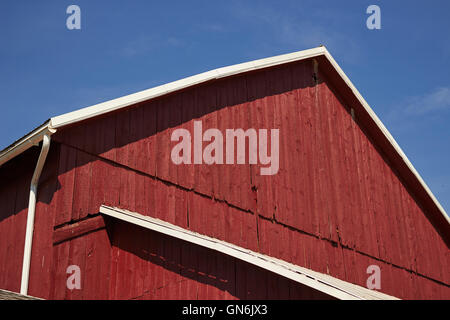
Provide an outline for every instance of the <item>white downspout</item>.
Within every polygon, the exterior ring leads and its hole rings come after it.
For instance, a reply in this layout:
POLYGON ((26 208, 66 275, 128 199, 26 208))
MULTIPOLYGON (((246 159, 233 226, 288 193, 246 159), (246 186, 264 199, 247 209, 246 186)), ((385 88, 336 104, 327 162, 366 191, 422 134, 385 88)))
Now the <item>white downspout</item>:
POLYGON ((49 130, 43 137, 43 141, 41 151, 39 157, 31 182, 30 190, 28 211, 27 218, 25 242, 24 251, 23 261, 20 293, 23 295, 27 295, 28 291, 29 276, 31 256, 32 242, 33 238, 34 222, 36 203, 37 194, 38 186, 39 179, 47 157, 50 146, 50 136, 53 132, 49 130))

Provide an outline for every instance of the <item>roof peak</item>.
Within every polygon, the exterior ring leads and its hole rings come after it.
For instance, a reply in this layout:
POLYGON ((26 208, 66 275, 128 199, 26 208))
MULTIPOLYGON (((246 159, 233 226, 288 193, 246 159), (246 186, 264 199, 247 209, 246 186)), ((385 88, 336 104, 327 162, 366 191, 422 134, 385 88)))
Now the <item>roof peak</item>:
POLYGON ((450 218, 395 140, 353 84, 328 51, 324 45, 318 47, 256 60, 219 68, 178 80, 152 88, 94 105, 54 117, 36 129, 0 152, 0 166, 40 142, 45 134, 52 134, 62 127, 92 118, 127 107, 140 102, 152 99, 209 81, 275 66, 316 57, 324 56, 351 91, 360 104, 363 110, 375 124, 377 128, 401 159, 427 196, 429 197, 449 225, 450 218))

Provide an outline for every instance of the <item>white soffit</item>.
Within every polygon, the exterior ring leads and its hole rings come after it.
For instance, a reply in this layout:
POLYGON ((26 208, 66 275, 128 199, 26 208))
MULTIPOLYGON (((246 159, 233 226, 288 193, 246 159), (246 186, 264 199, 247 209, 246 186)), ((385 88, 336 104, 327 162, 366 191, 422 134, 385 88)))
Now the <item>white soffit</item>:
POLYGON ((227 242, 196 233, 157 219, 122 209, 110 207, 102 205, 100 208, 100 213, 172 237, 197 245, 213 250, 259 267, 304 285, 341 300, 398 300, 398 298, 376 291, 372 290, 317 272, 265 255, 237 246, 227 242))

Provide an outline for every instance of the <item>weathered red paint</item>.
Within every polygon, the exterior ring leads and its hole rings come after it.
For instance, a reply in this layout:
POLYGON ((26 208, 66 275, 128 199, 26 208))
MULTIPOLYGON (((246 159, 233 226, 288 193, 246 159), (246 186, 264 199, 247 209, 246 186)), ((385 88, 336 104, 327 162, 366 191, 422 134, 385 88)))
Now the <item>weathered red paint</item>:
MULTIPOLYGON (((381 291, 401 298, 414 299, 450 299, 449 250, 449 226, 440 219, 392 150, 343 84, 324 61, 319 59, 318 82, 314 81, 312 62, 307 60, 210 82, 60 130, 53 137, 51 150, 40 182, 32 256, 29 294, 51 299, 84 299, 97 298, 126 299, 319 298, 324 295, 228 257, 110 219, 104 224, 97 215, 101 204, 120 207, 156 218, 354 283, 365 286, 367 266, 374 264, 381 267, 381 291), (170 159, 172 131, 177 128, 193 129, 193 120, 201 120, 204 129, 251 128, 280 128, 280 170, 275 176, 259 176, 259 165, 174 165, 170 159), (82 289, 70 291, 66 287, 66 267, 72 264, 78 264, 82 271, 82 289), (356 118, 352 119, 349 108, 355 109, 356 118), (77 237, 66 236, 75 229, 77 237)), ((39 150, 31 150, 0 168, 0 288, 19 291, 29 183, 39 150)))

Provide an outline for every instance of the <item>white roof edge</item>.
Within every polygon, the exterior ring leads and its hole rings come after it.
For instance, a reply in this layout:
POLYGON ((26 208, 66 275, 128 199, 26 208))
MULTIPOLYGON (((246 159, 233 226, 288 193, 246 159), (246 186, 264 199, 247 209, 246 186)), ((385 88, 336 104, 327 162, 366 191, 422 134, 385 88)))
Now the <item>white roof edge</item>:
POLYGON ((246 249, 224 241, 206 236, 177 226, 161 220, 146 216, 126 210, 102 205, 99 210, 102 214, 170 236, 222 253, 240 260, 249 263, 297 282, 336 298, 344 300, 396 300, 398 298, 376 291, 365 288, 300 266, 246 249))
POLYGON ((324 48, 325 56, 348 86, 349 86, 353 93, 372 119, 400 156, 409 169, 410 169, 427 193, 436 205, 448 223, 450 224, 450 218, 446 212, 432 192, 408 158, 394 138, 381 121, 366 101, 334 59, 331 55, 326 48, 324 48))
POLYGON ((319 47, 311 49, 276 56, 219 68, 165 84, 115 99, 91 106, 51 118, 51 128, 57 128, 91 118, 135 104, 144 101, 199 84, 212 80, 239 74, 246 72, 304 59, 324 54, 327 50, 323 47, 319 47))
POLYGON ((48 121, 42 125, 34 130, 30 133, 2 151, 0 153, 0 167, 5 163, 33 146, 38 145, 42 141, 44 134, 52 134, 57 131, 49 127, 49 121, 48 121))

